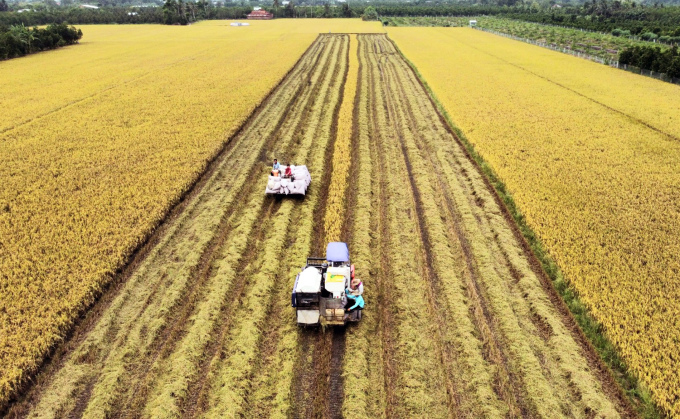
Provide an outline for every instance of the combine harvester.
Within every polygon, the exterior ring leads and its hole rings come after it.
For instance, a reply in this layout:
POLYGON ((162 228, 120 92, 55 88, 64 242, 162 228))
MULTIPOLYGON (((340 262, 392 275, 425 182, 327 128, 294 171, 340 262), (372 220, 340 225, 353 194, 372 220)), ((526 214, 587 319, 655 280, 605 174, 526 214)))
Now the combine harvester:
POLYGON ((290 165, 291 173, 292 175, 288 177, 284 175, 288 166, 281 166, 281 170, 278 174, 278 176, 270 174, 268 183, 264 194, 281 195, 305 195, 307 189, 312 180, 306 165, 298 166, 290 165))
POLYGON ((304 326, 317 325, 345 325, 349 322, 357 322, 361 320, 361 310, 354 311, 346 315, 345 310, 346 297, 345 292, 354 276, 354 267, 350 264, 349 251, 346 243, 338 242, 332 242, 327 245, 326 258, 313 257, 307 258, 307 264, 297 276, 292 293, 292 306, 296 308, 297 323, 304 326))

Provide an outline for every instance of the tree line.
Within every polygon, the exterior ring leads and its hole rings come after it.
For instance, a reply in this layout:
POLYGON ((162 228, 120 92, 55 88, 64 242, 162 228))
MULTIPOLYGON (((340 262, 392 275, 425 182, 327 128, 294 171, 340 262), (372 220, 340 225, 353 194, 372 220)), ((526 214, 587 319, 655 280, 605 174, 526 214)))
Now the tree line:
POLYGON ((165 7, 134 7, 112 6, 95 9, 83 9, 75 7, 60 7, 23 13, 9 12, 0 13, 0 25, 10 26, 15 25, 35 26, 56 23, 81 24, 146 24, 150 23, 167 24, 184 24, 194 21, 208 19, 214 20, 221 19, 243 19, 253 10, 250 6, 216 7, 207 1, 194 2, 181 0, 173 0, 168 6, 169 10, 165 7))
POLYGON ((647 38, 680 36, 680 7, 646 6, 630 2, 625 3, 619 0, 591 0, 577 6, 569 6, 544 8, 520 3, 516 0, 496 0, 498 4, 480 5, 455 5, 443 4, 439 5, 400 3, 379 3, 368 6, 361 4, 351 4, 351 9, 357 15, 362 16, 367 6, 373 8, 379 17, 407 17, 430 16, 434 17, 459 16, 496 16, 531 22, 556 25, 593 31, 610 33, 618 29, 622 35, 627 31, 631 35, 641 36, 648 33, 647 38))
POLYGON ((619 56, 619 64, 631 65, 642 69, 649 70, 660 73, 664 73, 669 77, 680 78, 680 54, 677 46, 664 50, 655 46, 636 46, 622 51, 619 56))
MULTIPOLYGON (((472 4, 426 3, 417 1, 413 3, 370 3, 378 17, 459 16, 500 16, 518 20, 610 33, 622 36, 638 36, 644 39, 668 42, 668 38, 680 36, 680 7, 648 6, 620 0, 591 0, 579 5, 559 7, 541 7, 536 4, 530 5, 519 0, 494 0, 486 4, 472 4)), ((189 1, 185 0, 165 0, 163 7, 106 6, 99 9, 82 9, 74 7, 53 7, 46 10, 22 13, 0 13, 0 24, 23 24, 27 26, 66 22, 74 24, 121 23, 151 23, 184 24, 203 19, 244 19, 252 9, 248 4, 218 7, 208 0, 189 1)), ((277 17, 301 18, 310 17, 358 17, 363 16, 367 6, 365 2, 345 3, 339 6, 332 6, 326 1, 290 1, 282 8, 280 0, 271 0, 272 7, 265 7, 277 17)), ((109 4, 109 0, 101 0, 100 4, 109 4)))
POLYGON ((41 51, 59 48, 66 45, 71 45, 77 43, 83 36, 82 31, 64 23, 48 25, 46 28, 30 28, 21 24, 9 26, 0 25, 0 59, 4 60, 22 56, 41 51))
POLYGON ((173 24, 179 24, 183 25, 200 20, 240 19, 244 19, 253 9, 249 6, 216 7, 210 2, 206 0, 191 1, 177 0, 166 0, 160 11, 161 19, 158 23, 173 24))

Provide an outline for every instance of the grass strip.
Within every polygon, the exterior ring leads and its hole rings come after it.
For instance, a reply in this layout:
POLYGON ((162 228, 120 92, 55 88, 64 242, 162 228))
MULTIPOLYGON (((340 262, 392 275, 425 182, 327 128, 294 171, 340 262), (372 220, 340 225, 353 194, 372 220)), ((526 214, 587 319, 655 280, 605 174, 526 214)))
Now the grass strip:
POLYGON ((559 266, 550 255, 538 236, 528 224, 523 214, 505 185, 493 169, 476 150, 474 146, 453 122, 450 116, 418 69, 394 43, 398 52, 413 70, 425 88, 448 125, 464 145, 467 151, 492 185, 516 223, 522 235, 525 239, 558 293, 562 298, 587 338, 606 365, 638 413, 645 418, 660 418, 664 416, 652 399, 651 393, 628 368, 615 346, 607 337, 603 326, 590 312, 586 305, 581 301, 577 292, 573 286, 564 276, 559 266))

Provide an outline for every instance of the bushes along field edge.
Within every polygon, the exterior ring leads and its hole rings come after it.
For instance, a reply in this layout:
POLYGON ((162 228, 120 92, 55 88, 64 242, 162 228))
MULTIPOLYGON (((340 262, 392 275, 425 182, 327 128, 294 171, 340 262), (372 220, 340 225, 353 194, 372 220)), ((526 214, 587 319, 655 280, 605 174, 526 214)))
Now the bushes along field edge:
POLYGON ((565 277, 557 264, 552 258, 538 236, 527 223, 520 209, 505 185, 492 168, 476 150, 474 146, 453 122, 450 116, 416 66, 406 56, 394 41, 390 39, 399 53, 409 65, 425 88, 436 107, 450 128, 465 147, 467 152, 490 183, 517 225, 519 230, 544 271, 550 279, 558 295, 562 298, 576 322, 612 374, 617 383, 637 412, 644 418, 660 418, 665 416, 653 400, 649 391, 633 372, 629 370, 613 343, 609 340, 602 324, 597 321, 585 304, 581 301, 577 292, 565 277))
POLYGON ((64 46, 76 44, 82 38, 83 34, 81 30, 63 23, 56 23, 48 25, 46 28, 32 28, 19 24, 7 27, 0 26, 0 61, 23 56, 38 52, 56 49, 64 46))

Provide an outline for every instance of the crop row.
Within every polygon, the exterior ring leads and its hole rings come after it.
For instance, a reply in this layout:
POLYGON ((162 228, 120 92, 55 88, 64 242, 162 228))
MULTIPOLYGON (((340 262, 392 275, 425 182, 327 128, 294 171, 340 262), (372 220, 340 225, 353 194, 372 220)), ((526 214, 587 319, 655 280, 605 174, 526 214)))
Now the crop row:
POLYGON ((593 354, 584 346, 570 317, 556 303, 555 296, 540 277, 484 179, 444 124, 417 78, 386 36, 359 36, 361 69, 358 147, 371 157, 361 157, 358 173, 365 173, 369 164, 373 173, 359 177, 358 209, 354 211, 354 226, 367 226, 358 214, 370 215, 370 240, 352 241, 356 258, 370 258, 374 267, 365 283, 375 302, 365 323, 348 335, 345 368, 346 417, 468 414, 481 415, 549 416, 555 412, 579 418, 592 411, 604 417, 618 417, 624 410, 610 381, 593 371, 593 354), (370 184, 372 193, 361 192, 370 184), (368 196, 375 197, 368 207, 368 196), (565 387, 574 390, 564 395, 565 387))
MULTIPOLYGON (((153 46, 165 57, 154 61, 155 53, 148 57, 146 47, 133 47, 129 52, 121 41, 110 47, 105 34, 98 40, 94 31, 88 40, 104 47, 90 57, 75 50, 74 61, 61 58, 80 46, 28 58, 35 68, 49 68, 58 61, 56 81, 61 93, 52 95, 53 89, 28 88, 16 96, 4 95, 0 148, 3 160, 0 175, 4 186, 0 192, 0 268, 0 405, 4 405, 22 382, 35 372, 45 355, 60 341, 84 308, 92 304, 133 251, 137 248, 190 186, 230 136, 292 65, 313 39, 313 34, 292 37, 285 51, 268 42, 267 32, 251 31, 231 48, 221 47, 225 40, 214 36, 219 27, 207 28, 198 35, 197 48, 178 50, 170 40, 184 35, 161 28, 133 28, 136 36, 152 38, 166 33, 170 41, 153 46), (238 62, 238 69, 216 78, 214 68, 226 68, 238 62), (261 78, 251 78, 252 68, 270 68, 261 78), (263 52, 254 59, 251 52, 256 45, 263 52), (78 63, 83 67, 63 69, 67 64, 78 63), (86 73, 80 82, 76 74, 86 73)), ((2 67, 3 80, 14 80, 17 72, 22 85, 43 77, 24 78, 21 59, 2 67)))
POLYGON ((330 167, 332 171, 327 200, 327 211, 324 221, 325 242, 339 241, 346 208, 344 201, 351 160, 351 138, 353 134, 353 117, 358 75, 358 68, 357 43, 355 35, 351 35, 350 43, 348 71, 344 88, 343 97, 337 122, 337 130, 332 162, 330 167))
MULTIPOLYGON (((26 403, 15 407, 17 413, 26 408, 29 417, 49 417, 64 411, 77 416, 92 417, 121 412, 149 417, 175 417, 179 415, 215 415, 242 410, 248 380, 229 380, 226 386, 220 383, 224 377, 248 377, 255 374, 254 365, 262 345, 276 343, 261 341, 268 319, 276 324, 280 319, 270 318, 277 300, 288 284, 276 281, 304 258, 312 232, 312 223, 301 222, 296 201, 281 202, 263 197, 266 175, 259 156, 271 156, 296 144, 295 151, 290 157, 309 161, 310 167, 321 167, 341 78, 332 76, 342 69, 346 44, 341 37, 321 37, 309 50, 299 64, 233 142, 197 195, 169 226, 157 245, 139 265, 83 339, 72 342, 62 361, 46 374, 46 384, 39 395, 29 395, 26 403)), ((313 191, 301 207, 305 215, 311 214, 318 199, 313 191)), ((286 387, 277 406, 268 406, 285 412, 288 404, 286 387)), ((267 398, 257 405, 262 408, 272 400, 267 398)), ((319 177, 318 168, 311 176, 319 177)))
POLYGON ((609 60, 617 60, 620 52, 625 49, 635 46, 658 46, 663 49, 667 49, 667 45, 658 43, 605 33, 586 31, 574 28, 563 27, 491 16, 471 17, 413 17, 387 18, 388 23, 395 26, 454 27, 464 27, 469 25, 469 20, 476 20, 479 28, 495 31, 530 40, 547 44, 560 49, 570 49, 575 52, 584 53, 609 60))
POLYGON ((677 396, 680 385, 675 358, 678 314, 675 308, 678 262, 675 256, 679 250, 673 237, 678 228, 677 209, 680 150, 678 116, 671 111, 680 105, 676 87, 484 33, 467 30, 426 29, 398 30, 390 32, 427 79, 453 119, 509 189, 529 226, 533 229, 596 318, 603 324, 605 333, 619 349, 629 367, 651 390, 655 401, 670 414, 678 414, 677 396), (436 56, 458 63, 453 72, 444 72, 445 61, 436 56))

